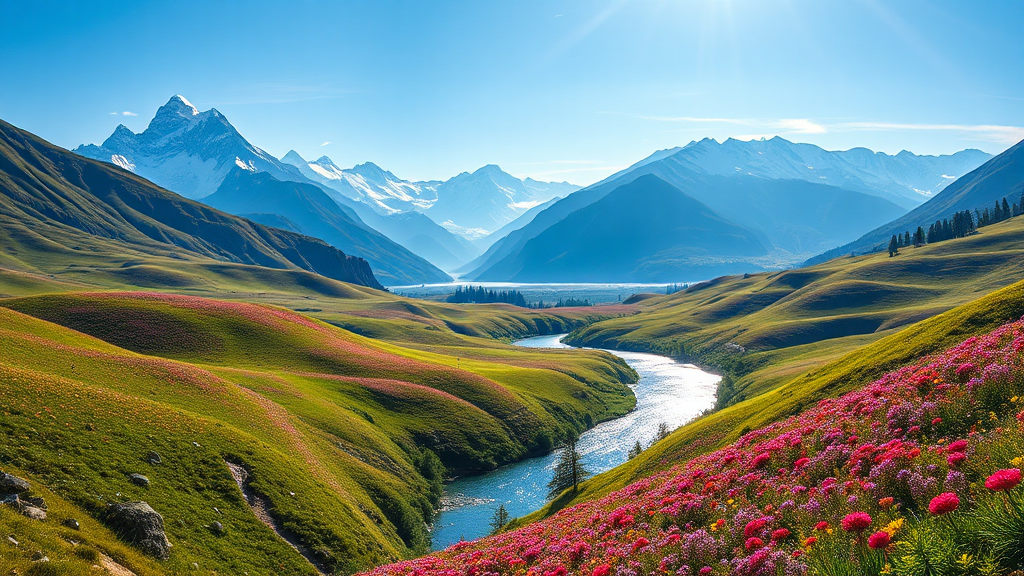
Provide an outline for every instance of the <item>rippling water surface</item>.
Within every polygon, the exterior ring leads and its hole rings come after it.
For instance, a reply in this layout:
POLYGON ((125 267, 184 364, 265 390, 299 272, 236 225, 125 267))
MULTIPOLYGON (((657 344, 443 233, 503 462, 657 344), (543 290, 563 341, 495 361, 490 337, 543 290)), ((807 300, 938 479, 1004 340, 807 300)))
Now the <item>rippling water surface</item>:
MULTIPOLYGON (((674 428, 684 424, 714 404, 716 385, 720 377, 703 371, 696 367, 658 355, 607 350, 626 361, 640 376, 633 389, 638 401, 635 410, 617 419, 599 424, 581 435, 579 445, 585 466, 593 473, 603 472, 626 461, 629 448, 639 440, 645 447, 655 438, 659 424, 663 422, 674 428)), ((433 535, 434 549, 442 549, 462 539, 474 539, 489 534, 491 517, 499 504, 504 504, 512 517, 522 516, 538 509, 546 502, 546 485, 551 477, 556 455, 551 454, 508 465, 486 474, 455 480, 446 487, 446 494, 455 500, 472 503, 442 512, 436 520, 433 535)), ((528 338, 514 343, 520 346, 534 348, 570 348, 560 341, 563 334, 528 338)))

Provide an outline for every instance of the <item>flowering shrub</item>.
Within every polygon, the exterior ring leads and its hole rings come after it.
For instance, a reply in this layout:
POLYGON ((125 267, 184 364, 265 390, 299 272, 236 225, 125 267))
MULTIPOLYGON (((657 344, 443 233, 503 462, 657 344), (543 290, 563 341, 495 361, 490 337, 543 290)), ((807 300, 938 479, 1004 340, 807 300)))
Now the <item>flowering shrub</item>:
POLYGON ((1024 495, 1018 494, 1024 445, 1019 395, 1024 394, 1024 323, 1010 323, 985 336, 972 338, 945 352, 896 371, 839 398, 823 400, 805 413, 748 433, 732 445, 650 476, 605 497, 566 508, 549 518, 514 531, 476 541, 460 543, 430 556, 378 568, 371 573, 379 576, 520 574, 534 576, 569 574, 600 576, 744 574, 1002 574, 1024 565, 1024 495))

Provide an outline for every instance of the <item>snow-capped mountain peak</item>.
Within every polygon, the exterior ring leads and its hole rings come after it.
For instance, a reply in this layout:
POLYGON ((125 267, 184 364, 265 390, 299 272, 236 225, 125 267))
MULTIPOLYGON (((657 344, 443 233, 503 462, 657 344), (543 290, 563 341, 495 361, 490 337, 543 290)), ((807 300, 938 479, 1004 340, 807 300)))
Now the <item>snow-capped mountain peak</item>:
POLYGON ((201 112, 183 96, 176 95, 157 110, 147 129, 137 135, 123 125, 118 126, 113 133, 101 146, 83 145, 74 150, 81 155, 112 163, 141 175, 159 185, 190 198, 202 198, 214 192, 230 171, 240 166, 250 171, 268 172, 280 181, 301 179, 299 172, 293 167, 279 161, 244 139, 223 115, 214 109, 201 112))

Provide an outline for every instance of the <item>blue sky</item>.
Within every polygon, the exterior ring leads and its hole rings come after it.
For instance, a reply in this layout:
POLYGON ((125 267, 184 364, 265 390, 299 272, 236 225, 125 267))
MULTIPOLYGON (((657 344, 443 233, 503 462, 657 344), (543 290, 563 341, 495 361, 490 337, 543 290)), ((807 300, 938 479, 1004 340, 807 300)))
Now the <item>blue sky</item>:
POLYGON ((658 150, 708 136, 719 139, 778 135, 835 149, 863 146, 888 152, 947 153, 970 146, 996 153, 1024 137, 1024 1, 977 2, 796 0, 424 2, 48 2, 0 1, 0 118, 66 147, 104 140, 119 122, 141 132, 156 108, 180 92, 202 110, 215 106, 253 143, 280 157, 292 147, 309 160, 327 154, 343 167, 371 160, 407 179, 441 179, 494 162, 516 175, 587 184, 658 150))

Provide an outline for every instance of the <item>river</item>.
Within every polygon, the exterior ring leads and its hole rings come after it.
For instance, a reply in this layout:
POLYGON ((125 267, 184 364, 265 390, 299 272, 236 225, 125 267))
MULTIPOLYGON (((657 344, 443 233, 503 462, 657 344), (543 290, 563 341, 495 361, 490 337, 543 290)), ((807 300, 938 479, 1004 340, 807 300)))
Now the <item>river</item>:
MULTIPOLYGON (((705 372, 693 365, 679 363, 667 357, 652 354, 606 350, 622 359, 638 373, 639 379, 632 387, 637 399, 636 408, 622 417, 602 423, 581 434, 578 446, 586 469, 595 474, 608 470, 626 461, 628 451, 638 440, 645 448, 656 437, 659 424, 663 422, 673 429, 686 423, 714 404, 716 388, 719 376, 705 372)), ((541 508, 546 502, 547 484, 552 475, 556 457, 555 453, 504 466, 485 474, 457 479, 446 486, 446 499, 449 503, 434 522, 433 545, 435 550, 442 549, 463 539, 469 540, 487 535, 490 530, 490 521, 498 504, 504 504, 511 517, 520 517, 541 508)), ((560 341, 564 334, 528 338, 515 342, 515 345, 532 348, 571 348, 560 341)))

